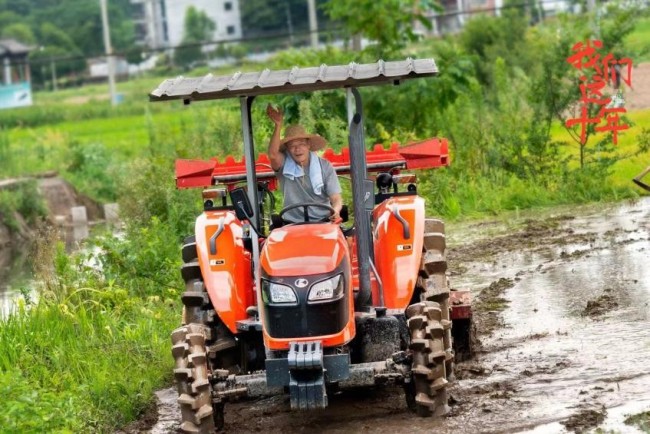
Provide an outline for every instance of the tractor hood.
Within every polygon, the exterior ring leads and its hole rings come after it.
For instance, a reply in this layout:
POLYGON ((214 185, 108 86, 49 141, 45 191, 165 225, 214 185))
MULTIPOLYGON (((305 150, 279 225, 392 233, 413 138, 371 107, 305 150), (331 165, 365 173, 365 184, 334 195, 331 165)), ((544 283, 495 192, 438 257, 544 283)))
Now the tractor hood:
POLYGON ((343 259, 347 251, 347 245, 344 237, 338 225, 330 223, 316 223, 310 224, 289 225, 273 230, 265 242, 261 254, 261 266, 267 275, 276 277, 285 276, 301 276, 327 273, 333 271, 343 259))

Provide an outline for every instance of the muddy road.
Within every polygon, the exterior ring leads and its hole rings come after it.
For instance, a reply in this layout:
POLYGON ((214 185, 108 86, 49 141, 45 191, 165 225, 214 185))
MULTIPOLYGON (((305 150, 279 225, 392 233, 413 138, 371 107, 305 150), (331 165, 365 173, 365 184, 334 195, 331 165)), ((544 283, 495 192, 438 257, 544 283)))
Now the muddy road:
MULTIPOLYGON (((439 420, 418 418, 408 412, 400 389, 348 391, 330 397, 330 406, 327 410, 302 413, 289 412, 288 398, 280 397, 228 404, 226 408, 226 432, 337 432, 414 433, 535 432, 544 433, 583 432, 599 428, 607 432, 644 432, 623 422, 627 416, 650 411, 650 198, 631 203, 554 209, 550 211, 508 216, 503 220, 448 226, 448 269, 453 288, 471 288, 475 297, 479 344, 480 348, 475 360, 456 365, 457 382, 450 387, 451 414, 439 420)), ((146 417, 124 431, 164 433, 176 432, 178 416, 173 389, 158 392, 161 404, 146 417)))

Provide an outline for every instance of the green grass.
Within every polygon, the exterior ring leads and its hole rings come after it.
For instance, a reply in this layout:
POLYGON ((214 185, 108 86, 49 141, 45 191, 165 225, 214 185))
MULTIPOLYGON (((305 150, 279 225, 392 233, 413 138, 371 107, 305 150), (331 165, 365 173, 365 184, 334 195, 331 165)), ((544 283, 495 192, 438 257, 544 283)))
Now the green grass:
POLYGON ((48 432, 62 430, 73 432, 106 431, 120 426, 137 417, 139 412, 148 404, 154 391, 168 383, 172 366, 167 336, 177 320, 178 310, 171 311, 165 303, 131 298, 115 287, 80 300, 55 303, 42 302, 32 309, 12 316, 0 322, 0 344, 3 349, 0 359, 0 389, 3 393, 3 410, 0 414, 0 422, 3 432, 48 432), (111 298, 123 305, 118 308, 110 305, 111 298))
POLYGON ((627 417, 624 422, 628 425, 634 425, 638 427, 642 431, 646 433, 650 432, 650 411, 645 412, 627 417))
POLYGON ((56 247, 54 254, 42 254, 38 263, 45 285, 40 289, 37 304, 19 304, 18 311, 0 321, 0 391, 4 399, 0 415, 0 431, 4 433, 45 432, 111 432, 137 417, 152 401, 154 391, 170 383, 173 363, 170 351, 169 334, 179 323, 180 316, 178 262, 176 239, 168 229, 152 221, 150 231, 134 231, 124 241, 110 236, 100 241, 102 271, 85 266, 89 254, 66 255, 60 243, 52 244, 44 238, 38 248, 56 247))
POLYGON ((164 111, 148 114, 143 107, 141 114, 115 117, 101 117, 82 120, 66 121, 51 125, 46 125, 30 128, 14 128, 4 132, 6 161, 11 158, 10 164, 4 164, 0 169, 0 176, 15 176, 65 168, 69 159, 68 151, 72 143, 86 144, 99 143, 106 147, 112 157, 121 164, 134 158, 146 154, 152 136, 173 137, 182 140, 184 131, 194 131, 199 129, 199 124, 205 121, 211 109, 209 105, 184 108, 180 103, 175 105, 167 104, 164 111))
POLYGON ((2 216, 3 222, 12 232, 19 232, 25 229, 24 224, 27 223, 30 227, 34 227, 41 219, 46 217, 48 212, 43 199, 38 192, 35 180, 29 182, 21 183, 10 189, 6 189, 0 190, 0 216, 2 216), (19 218, 16 214, 20 215, 19 218), (19 219, 22 219, 22 223, 19 219))
MULTIPOLYGON (((631 185, 631 179, 638 174, 646 167, 650 164, 650 151, 633 157, 620 160, 616 162, 612 168, 612 173, 607 182, 616 187, 626 187, 631 185)), ((621 155, 627 155, 635 152, 638 148, 638 137, 643 128, 648 128, 650 125, 650 109, 646 109, 625 113, 634 124, 626 131, 619 134, 617 147, 617 152, 621 155)), ((563 148, 563 155, 571 157, 574 167, 578 167, 579 159, 579 145, 570 136, 562 125, 555 123, 552 129, 552 136, 555 141, 566 141, 570 145, 563 148)))
POLYGON ((637 65, 642 62, 650 61, 650 17, 644 17, 638 21, 633 32, 625 38, 625 44, 630 50, 632 59, 635 65, 637 65))

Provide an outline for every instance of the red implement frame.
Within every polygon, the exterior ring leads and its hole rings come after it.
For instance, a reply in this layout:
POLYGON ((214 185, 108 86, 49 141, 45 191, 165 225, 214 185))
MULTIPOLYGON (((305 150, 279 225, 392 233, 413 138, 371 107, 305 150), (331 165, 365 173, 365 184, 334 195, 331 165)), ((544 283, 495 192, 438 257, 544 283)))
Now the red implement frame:
POLYGON ((450 293, 450 297, 449 299, 451 307, 451 314, 450 316, 452 320, 467 319, 472 318, 471 301, 471 294, 469 290, 451 290, 450 293))
MULTIPOLYGON (((380 145, 375 145, 374 149, 366 153, 367 170, 373 172, 386 171, 392 169, 417 169, 443 167, 449 165, 448 144, 447 139, 432 138, 400 147, 394 142, 389 149, 385 149, 380 145)), ((245 160, 236 161, 231 157, 227 157, 222 163, 213 158, 207 161, 199 160, 176 160, 176 182, 177 188, 204 188, 216 184, 225 184, 231 189, 238 183, 246 180, 245 160)), ((338 174, 348 174, 350 170, 350 157, 348 148, 343 148, 340 154, 335 154, 332 149, 326 150, 322 156, 331 162, 338 174)), ((270 165, 270 160, 266 154, 261 154, 256 162, 256 176, 258 180, 268 180, 270 189, 276 189, 275 174, 270 165)))

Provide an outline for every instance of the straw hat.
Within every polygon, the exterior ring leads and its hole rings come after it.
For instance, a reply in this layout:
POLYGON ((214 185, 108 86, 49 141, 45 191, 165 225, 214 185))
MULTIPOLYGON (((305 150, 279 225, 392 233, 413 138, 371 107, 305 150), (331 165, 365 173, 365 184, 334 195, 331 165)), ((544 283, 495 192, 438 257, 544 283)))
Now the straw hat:
POLYGON ((286 144, 291 141, 299 139, 306 139, 311 151, 317 151, 323 149, 327 145, 327 141, 322 136, 315 134, 307 134, 303 126, 297 124, 288 126, 285 130, 285 136, 280 143, 280 151, 283 152, 286 150, 286 144))

